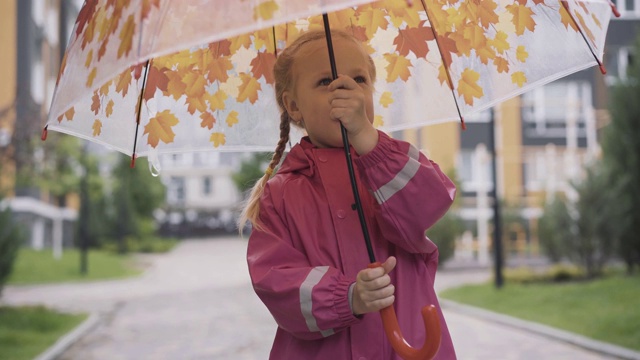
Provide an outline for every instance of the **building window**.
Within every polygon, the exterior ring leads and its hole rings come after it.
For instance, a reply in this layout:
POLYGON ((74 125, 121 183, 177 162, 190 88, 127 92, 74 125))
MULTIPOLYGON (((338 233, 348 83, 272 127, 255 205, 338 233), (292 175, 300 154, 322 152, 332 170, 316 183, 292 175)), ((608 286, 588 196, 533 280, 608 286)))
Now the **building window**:
POLYGON ((212 191, 212 181, 211 177, 207 177, 209 176, 203 178, 203 194, 206 195, 211 195, 212 191))
POLYGON ((476 192, 484 187, 487 191, 493 188, 492 170, 491 166, 492 166, 490 155, 485 152, 484 156, 480 154, 481 150, 461 149, 458 155, 457 169, 457 175, 464 191, 467 192, 476 192))
POLYGON ((173 176, 170 178, 169 185, 167 191, 167 199, 170 204, 182 204, 185 202, 186 198, 185 180, 184 177, 173 176))
POLYGON ((618 74, 619 78, 627 80, 627 72, 629 67, 633 65, 633 55, 632 48, 628 47, 623 47, 619 49, 617 62, 618 68, 618 74))
POLYGON ((569 80, 562 82, 554 82, 526 93, 522 97, 522 108, 523 124, 525 135, 529 137, 545 137, 562 138, 567 136, 567 123, 574 122, 580 137, 586 136, 585 123, 590 111, 592 111, 592 102, 591 85, 585 81, 574 82, 569 80))
POLYGON ((633 47, 623 46, 616 50, 612 50, 608 52, 605 64, 607 67, 607 74, 605 78, 607 85, 611 86, 616 85, 619 79, 626 80, 627 78, 627 71, 630 66, 632 66, 634 60, 633 47))
POLYGON ((524 157, 523 169, 524 173, 525 189, 528 191, 539 191, 543 189, 545 184, 545 175, 552 169, 547 169, 545 155, 544 151, 535 151, 531 150, 526 153, 524 157))
POLYGON ((548 193, 565 192, 571 187, 569 180, 578 179, 582 174, 581 170, 586 162, 586 153, 577 151, 571 151, 564 148, 557 148, 551 145, 545 147, 527 149, 523 156, 524 187, 526 191, 544 191, 548 193))

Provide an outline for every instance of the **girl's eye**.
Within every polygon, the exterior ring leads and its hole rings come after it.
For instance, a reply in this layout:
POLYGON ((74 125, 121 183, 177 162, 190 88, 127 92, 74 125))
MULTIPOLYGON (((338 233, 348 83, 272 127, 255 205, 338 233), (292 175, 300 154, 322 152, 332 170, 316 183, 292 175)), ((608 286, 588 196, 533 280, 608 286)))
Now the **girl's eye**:
POLYGON ((365 77, 363 76, 357 76, 353 79, 358 83, 366 83, 367 81, 365 77))
POLYGON ((328 78, 324 78, 320 80, 319 79, 318 84, 320 86, 328 86, 332 81, 332 79, 328 78))

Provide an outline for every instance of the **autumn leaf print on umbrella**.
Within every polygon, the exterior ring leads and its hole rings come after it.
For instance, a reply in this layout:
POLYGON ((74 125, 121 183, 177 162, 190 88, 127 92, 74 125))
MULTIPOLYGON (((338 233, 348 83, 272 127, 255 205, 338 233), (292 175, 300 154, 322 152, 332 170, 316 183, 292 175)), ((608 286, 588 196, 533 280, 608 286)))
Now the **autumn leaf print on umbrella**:
MULTIPOLYGON (((95 0, 86 2, 81 12, 61 70, 44 136, 49 129, 68 133, 105 144, 133 157, 163 153, 208 150, 231 151, 271 151, 277 142, 279 113, 274 98, 272 67, 278 52, 301 32, 325 25, 328 18, 332 27, 345 29, 361 41, 373 59, 377 69, 375 125, 389 131, 449 121, 463 120, 466 115, 483 110, 535 87, 597 64, 604 70, 601 62, 611 10, 609 1, 484 0, 480 1, 424 0, 408 6, 406 0, 361 1, 281 0, 252 1, 194 0, 175 2, 156 0, 127 1, 95 0)), ((437 350, 428 340, 424 348, 431 357, 437 350)), ((406 344, 407 358, 422 356, 406 344)), ((403 342, 401 335, 392 340, 395 344, 403 342)))
POLYGON ((321 12, 328 12, 332 27, 346 29, 362 41, 375 61, 378 74, 375 98, 377 127, 390 131, 461 119, 535 87, 601 62, 605 36, 610 16, 609 2, 601 0, 577 1, 495 1, 423 0, 408 6, 405 0, 368 1, 274 0, 255 1, 191 0, 176 2, 157 0, 88 0, 81 10, 60 71, 46 129, 63 132, 101 143, 131 156, 192 151, 271 151, 278 138, 279 111, 274 100, 271 69, 278 51, 303 31, 322 26, 321 12))

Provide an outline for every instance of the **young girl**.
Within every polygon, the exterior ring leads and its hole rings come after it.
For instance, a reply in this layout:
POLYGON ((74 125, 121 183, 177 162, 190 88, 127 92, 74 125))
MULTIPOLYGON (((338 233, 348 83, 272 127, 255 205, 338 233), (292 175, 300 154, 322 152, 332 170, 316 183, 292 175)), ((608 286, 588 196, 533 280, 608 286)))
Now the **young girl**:
POLYGON ((375 65, 360 43, 345 32, 334 31, 332 36, 339 78, 332 80, 325 35, 319 31, 310 31, 303 34, 280 54, 274 68, 277 101, 281 109, 280 139, 265 175, 255 186, 240 222, 251 221, 253 229, 249 239, 247 260, 254 289, 276 320, 278 327, 270 359, 398 359, 384 333, 379 310, 394 304, 401 330, 409 344, 419 348, 424 342, 425 331, 420 312, 424 305, 435 304, 439 311, 442 339, 436 359, 455 359, 455 352, 433 288, 438 256, 437 246, 425 236, 425 231, 446 213, 455 196, 455 187, 436 165, 408 143, 392 139, 372 126, 374 116, 372 95, 375 78, 375 65), (367 269, 368 258, 357 213, 351 206, 354 202, 341 137, 340 122, 345 126, 350 140, 360 193, 375 254, 378 259, 386 259, 380 268, 367 269), (272 173, 280 161, 289 138, 290 124, 303 127, 308 135, 293 147, 272 178, 272 173))

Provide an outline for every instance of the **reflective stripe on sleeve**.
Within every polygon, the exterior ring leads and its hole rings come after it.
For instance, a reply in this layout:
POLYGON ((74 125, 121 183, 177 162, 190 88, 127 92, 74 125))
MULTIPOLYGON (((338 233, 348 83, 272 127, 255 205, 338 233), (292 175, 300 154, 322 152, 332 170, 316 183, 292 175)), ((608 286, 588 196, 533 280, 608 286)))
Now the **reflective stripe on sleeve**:
POLYGON ((302 313, 309 330, 313 332, 320 332, 325 337, 332 335, 334 333, 333 329, 324 330, 320 330, 317 325, 317 321, 313 315, 313 310, 312 295, 313 287, 319 283, 322 278, 327 272, 329 268, 328 266, 320 266, 312 269, 300 287, 300 304, 302 313))
POLYGON ((383 204, 387 199, 391 198, 394 194, 403 189, 418 171, 420 167, 419 156, 419 151, 415 146, 410 146, 408 153, 409 159, 405 165, 395 177, 387 183, 382 186, 373 193, 379 205, 383 204))

